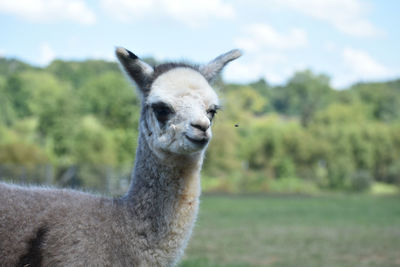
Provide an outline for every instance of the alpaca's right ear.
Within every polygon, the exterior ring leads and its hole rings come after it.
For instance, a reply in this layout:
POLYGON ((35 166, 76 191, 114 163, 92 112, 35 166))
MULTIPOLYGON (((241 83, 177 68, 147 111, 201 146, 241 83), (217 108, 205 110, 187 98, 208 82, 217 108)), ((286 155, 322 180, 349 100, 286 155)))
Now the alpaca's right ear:
POLYGON ((128 77, 132 79, 137 85, 142 93, 147 93, 142 90, 146 90, 145 86, 146 82, 150 80, 154 71, 152 67, 140 59, 134 54, 130 51, 126 49, 121 47, 116 47, 116 55, 120 62, 125 72, 127 73, 128 77))

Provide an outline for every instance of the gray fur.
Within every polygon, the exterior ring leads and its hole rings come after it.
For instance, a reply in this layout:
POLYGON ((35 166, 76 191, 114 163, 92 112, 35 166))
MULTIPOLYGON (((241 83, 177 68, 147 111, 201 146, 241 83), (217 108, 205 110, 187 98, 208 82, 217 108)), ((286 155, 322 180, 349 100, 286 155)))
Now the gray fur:
POLYGON ((116 55, 120 62, 123 69, 129 78, 133 80, 138 86, 138 88, 142 93, 146 95, 150 89, 149 84, 151 83, 152 77, 154 71, 153 67, 152 67, 145 62, 141 60, 134 54, 130 51, 119 46, 116 50, 116 55))
MULTIPOLYGON (((200 192, 200 173, 205 147, 196 151, 184 154, 178 154, 166 151, 162 160, 147 142, 153 132, 151 120, 151 109, 142 102, 138 145, 131 185, 126 195, 120 198, 110 198, 72 190, 37 187, 24 187, 0 183, 0 266, 9 266, 174 266, 181 256, 190 236, 197 215, 200 192)), ((136 56, 119 47, 116 54, 130 77, 144 88, 153 73, 153 68, 144 65, 136 56)))
POLYGON ((217 76, 220 72, 225 66, 225 65, 241 56, 242 54, 243 53, 239 50, 235 49, 219 56, 207 64, 201 67, 199 70, 209 82, 212 82, 217 76))

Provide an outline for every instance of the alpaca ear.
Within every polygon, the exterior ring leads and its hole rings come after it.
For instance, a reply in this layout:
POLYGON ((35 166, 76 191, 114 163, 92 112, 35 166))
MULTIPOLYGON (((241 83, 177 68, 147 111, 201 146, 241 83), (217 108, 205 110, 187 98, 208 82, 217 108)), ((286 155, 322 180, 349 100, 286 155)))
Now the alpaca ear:
POLYGON ((140 59, 134 54, 130 51, 126 49, 121 47, 116 47, 116 55, 124 70, 128 76, 130 78, 136 83, 139 89, 143 93, 147 93, 143 90, 146 90, 145 86, 146 82, 150 80, 154 71, 152 67, 140 59))
POLYGON ((241 56, 242 52, 237 49, 235 49, 219 56, 207 64, 203 66, 200 67, 200 71, 209 82, 212 82, 217 76, 225 66, 225 65, 241 56))

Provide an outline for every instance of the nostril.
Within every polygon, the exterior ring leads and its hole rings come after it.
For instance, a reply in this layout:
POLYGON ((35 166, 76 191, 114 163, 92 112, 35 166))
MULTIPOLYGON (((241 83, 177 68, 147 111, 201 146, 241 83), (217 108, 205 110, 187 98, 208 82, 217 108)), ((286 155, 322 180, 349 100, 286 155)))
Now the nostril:
POLYGON ((210 125, 208 124, 201 124, 191 123, 191 126, 204 132, 208 129, 210 125))

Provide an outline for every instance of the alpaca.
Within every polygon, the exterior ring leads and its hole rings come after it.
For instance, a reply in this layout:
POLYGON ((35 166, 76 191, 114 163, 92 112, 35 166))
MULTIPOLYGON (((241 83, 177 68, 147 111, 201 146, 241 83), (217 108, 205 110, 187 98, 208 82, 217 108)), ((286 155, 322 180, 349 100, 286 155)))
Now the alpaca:
POLYGON ((200 191, 200 171, 205 151, 211 137, 211 124, 219 104, 217 95, 210 84, 227 63, 241 56, 240 50, 233 50, 218 57, 206 65, 196 66, 183 63, 170 63, 152 67, 124 48, 116 48, 116 54, 124 72, 137 86, 141 101, 141 111, 138 144, 135 163, 128 192, 123 197, 109 198, 72 190, 37 187, 25 187, 0 183, 0 266, 174 266, 182 255, 191 233, 198 211, 200 191))

